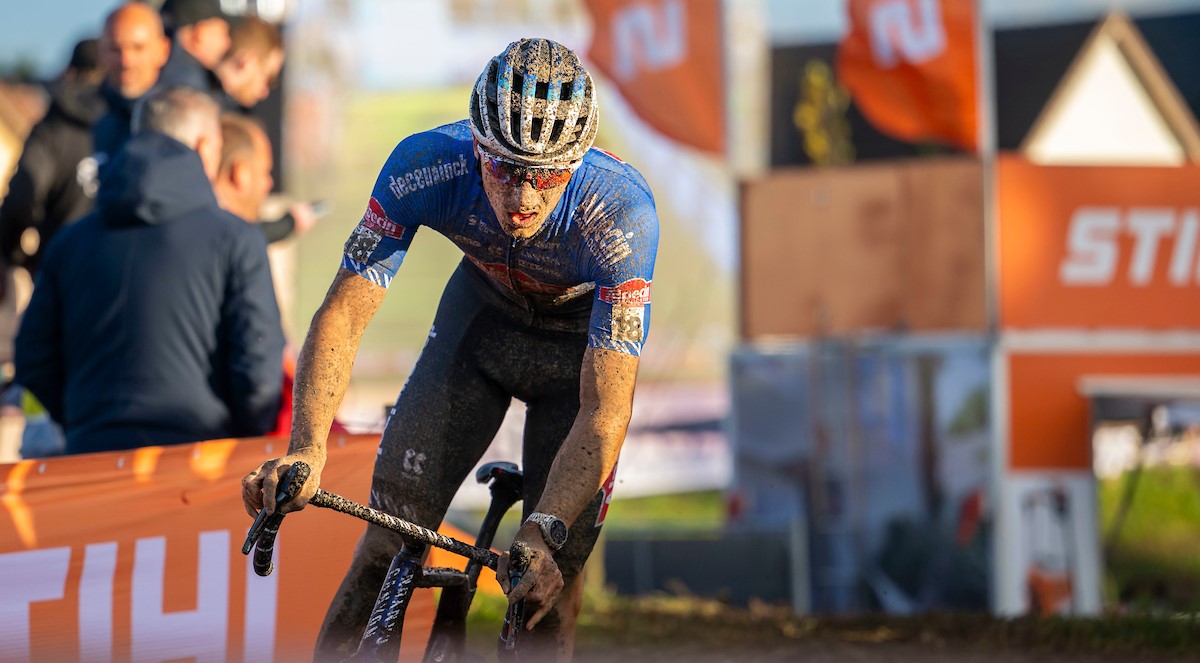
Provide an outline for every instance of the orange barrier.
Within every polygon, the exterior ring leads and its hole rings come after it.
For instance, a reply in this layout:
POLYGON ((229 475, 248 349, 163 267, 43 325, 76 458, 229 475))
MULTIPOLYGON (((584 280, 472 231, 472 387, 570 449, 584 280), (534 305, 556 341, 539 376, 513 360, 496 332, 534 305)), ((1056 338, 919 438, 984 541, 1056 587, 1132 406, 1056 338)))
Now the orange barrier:
MULTIPOLYGON (((0 662, 37 661, 155 661, 192 658, 198 663, 308 660, 323 616, 347 566, 363 524, 347 516, 313 508, 286 520, 277 544, 274 575, 258 578, 240 549, 251 520, 240 503, 240 478, 265 458, 281 454, 286 443, 279 439, 257 438, 149 448, 0 465, 3 488, 0 517, 0 662)), ((367 500, 378 435, 333 435, 329 443, 329 461, 322 475, 322 487, 363 503, 367 500)), ((432 592, 420 590, 407 613, 404 637, 406 653, 419 653, 428 633, 434 609, 432 592)), ((485 570, 482 591, 499 592, 491 573, 485 570)), ((462 560, 450 556, 432 559, 434 564, 461 566, 462 560)), ((461 538, 465 534, 443 526, 442 532, 461 538)))

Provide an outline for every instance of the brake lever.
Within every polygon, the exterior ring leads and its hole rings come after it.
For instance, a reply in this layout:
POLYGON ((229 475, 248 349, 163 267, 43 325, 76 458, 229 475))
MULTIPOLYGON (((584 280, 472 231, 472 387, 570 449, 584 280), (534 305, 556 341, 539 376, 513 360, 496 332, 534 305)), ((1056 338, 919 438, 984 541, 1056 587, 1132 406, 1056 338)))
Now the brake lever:
MULTIPOLYGON (((497 655, 500 660, 516 660, 517 653, 516 649, 520 632, 524 629, 525 619, 525 601, 523 599, 508 607, 497 646, 497 655)), ((531 550, 527 545, 521 542, 515 542, 510 550, 509 569, 509 583, 510 591, 520 583, 530 564, 531 550)))
MULTIPOLYGON (((258 543, 260 553, 265 549, 268 553, 273 549, 274 539, 284 515, 280 508, 299 494, 311 473, 311 468, 301 460, 291 464, 283 480, 277 487, 274 513, 269 515, 265 507, 260 510, 248 531, 241 553, 248 556, 258 543)), ((256 554, 256 567, 257 561, 261 554, 256 554)), ((261 575, 269 575, 269 571, 261 575)))

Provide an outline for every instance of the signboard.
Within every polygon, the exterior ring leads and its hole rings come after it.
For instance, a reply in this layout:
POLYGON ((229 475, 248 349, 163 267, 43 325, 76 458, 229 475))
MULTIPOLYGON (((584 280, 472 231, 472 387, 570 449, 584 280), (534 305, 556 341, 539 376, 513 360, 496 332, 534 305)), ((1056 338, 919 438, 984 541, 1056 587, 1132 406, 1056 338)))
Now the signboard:
POLYGON ((1200 167, 1093 167, 1039 166, 1012 155, 998 160, 1000 321, 1005 329, 1046 328, 1168 330, 1200 327, 1200 307, 1194 305, 1200 292, 1200 202, 1195 195, 1200 188, 1200 167))

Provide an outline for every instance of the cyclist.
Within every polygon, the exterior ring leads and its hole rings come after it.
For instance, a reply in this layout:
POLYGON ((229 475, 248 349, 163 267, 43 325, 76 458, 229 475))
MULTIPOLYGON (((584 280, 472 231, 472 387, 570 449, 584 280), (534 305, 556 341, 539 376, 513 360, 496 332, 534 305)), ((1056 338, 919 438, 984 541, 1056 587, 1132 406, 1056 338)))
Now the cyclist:
MULTIPOLYGON (((382 300, 419 226, 429 226, 454 242, 466 255, 446 285, 429 337, 387 423, 377 455, 370 498, 372 505, 429 528, 439 524, 453 495, 490 443, 514 397, 527 404, 523 454, 526 519, 515 537, 533 550, 530 568, 518 587, 508 587, 505 556, 498 573, 511 602, 526 598, 529 630, 522 643, 540 657, 570 659, 582 590, 581 570, 598 536, 631 412, 636 372, 649 321, 650 288, 658 241, 658 223, 651 191, 636 169, 593 146, 598 120, 594 82, 574 52, 548 39, 526 39, 513 43, 489 61, 474 86, 467 120, 410 136, 395 148, 379 175, 364 216, 347 241, 341 266, 309 330, 298 364, 292 434, 287 455, 265 462, 243 479, 246 509, 254 515, 292 462, 304 460, 313 472, 300 496, 287 509, 301 508, 316 490, 326 458, 325 438, 345 390, 361 334, 382 300)), ((357 644, 400 538, 382 528, 368 527, 328 613, 317 644, 318 659, 344 657, 357 644)))

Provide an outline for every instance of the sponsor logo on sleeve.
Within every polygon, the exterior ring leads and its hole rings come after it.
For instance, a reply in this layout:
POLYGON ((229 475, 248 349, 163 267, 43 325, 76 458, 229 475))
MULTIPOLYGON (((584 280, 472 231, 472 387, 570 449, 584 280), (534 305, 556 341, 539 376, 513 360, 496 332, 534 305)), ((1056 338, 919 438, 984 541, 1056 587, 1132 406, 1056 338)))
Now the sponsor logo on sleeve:
POLYGON ((364 264, 368 262, 372 254, 379 245, 382 239, 380 234, 369 229, 364 222, 355 228, 344 247, 344 254, 356 263, 364 264))
POLYGON ((632 308, 643 307, 650 303, 650 290, 651 282, 640 278, 634 278, 621 283, 614 287, 600 286, 598 296, 602 300, 612 305, 616 308, 632 308))
POLYGON ((368 207, 362 219, 363 226, 382 235, 397 239, 403 238, 405 228, 389 219, 385 211, 376 198, 372 197, 369 201, 368 207))

